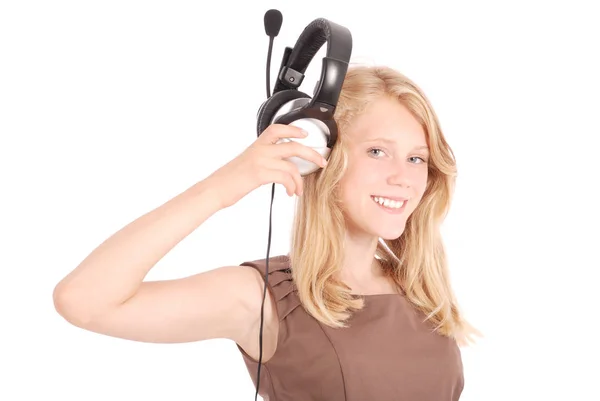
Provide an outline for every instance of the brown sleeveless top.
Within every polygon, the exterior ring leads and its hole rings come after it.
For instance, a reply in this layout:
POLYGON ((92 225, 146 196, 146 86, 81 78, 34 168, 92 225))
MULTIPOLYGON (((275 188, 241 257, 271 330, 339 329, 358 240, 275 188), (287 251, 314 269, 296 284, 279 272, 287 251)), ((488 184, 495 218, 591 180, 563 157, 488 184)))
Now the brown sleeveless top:
MULTIPOLYGON (((401 294, 365 295, 365 307, 354 314, 348 322, 351 327, 340 329, 334 329, 320 323, 304 310, 293 286, 288 257, 284 255, 269 258, 268 287, 274 297, 280 324, 276 351, 273 357, 261 366, 261 374, 259 394, 267 401, 453 401, 459 400, 464 385, 463 368, 460 351, 454 340, 432 332, 432 326, 424 322, 425 316, 414 309, 401 294)), ((238 346, 255 386, 258 363, 238 346)), ((264 278, 266 271, 265 259, 241 263, 258 269, 264 278)))

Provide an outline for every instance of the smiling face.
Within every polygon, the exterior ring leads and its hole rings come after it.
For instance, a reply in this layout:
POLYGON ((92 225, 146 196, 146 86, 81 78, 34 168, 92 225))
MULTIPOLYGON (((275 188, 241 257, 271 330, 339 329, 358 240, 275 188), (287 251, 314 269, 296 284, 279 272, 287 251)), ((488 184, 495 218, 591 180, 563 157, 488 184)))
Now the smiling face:
POLYGON ((367 110, 356 118, 345 133, 345 139, 348 158, 348 165, 340 184, 340 195, 349 233, 356 238, 364 238, 368 240, 375 238, 396 239, 402 235, 408 218, 418 205, 427 187, 429 154, 424 130, 408 109, 398 101, 388 97, 382 97, 370 104, 367 110))

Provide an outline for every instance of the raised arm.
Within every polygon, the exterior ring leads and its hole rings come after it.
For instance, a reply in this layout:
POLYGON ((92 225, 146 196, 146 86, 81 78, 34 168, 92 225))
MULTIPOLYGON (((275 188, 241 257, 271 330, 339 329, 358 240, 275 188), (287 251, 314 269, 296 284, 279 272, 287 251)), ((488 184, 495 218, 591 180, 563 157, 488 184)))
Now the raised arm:
MULTIPOLYGON (((174 247, 216 212, 234 204, 257 187, 273 182, 283 184, 290 196, 301 192, 302 180, 295 165, 284 159, 295 156, 324 165, 321 156, 314 150, 294 141, 275 145, 280 138, 302 138, 302 131, 294 126, 272 125, 243 153, 205 179, 127 225, 103 242, 57 285, 54 292, 54 303, 57 311, 69 322, 85 329, 117 337, 149 342, 184 342, 215 338, 229 338, 241 343, 256 326, 262 300, 262 278, 253 268, 237 266, 224 266, 182 279, 148 282, 144 280, 150 269, 174 247)), ((265 304, 267 312, 271 300, 267 299, 265 304)))

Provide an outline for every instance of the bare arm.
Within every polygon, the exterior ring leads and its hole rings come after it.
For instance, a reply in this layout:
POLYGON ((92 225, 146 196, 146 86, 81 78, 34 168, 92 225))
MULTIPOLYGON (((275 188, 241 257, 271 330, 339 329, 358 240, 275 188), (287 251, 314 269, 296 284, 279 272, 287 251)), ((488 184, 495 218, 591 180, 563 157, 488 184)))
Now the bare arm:
MULTIPOLYGON (((104 309, 91 317, 84 317, 63 312, 63 316, 76 326, 98 333, 130 340, 157 343, 177 343, 197 341, 215 338, 227 338, 244 345, 254 337, 260 312, 259 295, 262 291, 257 272, 250 268, 242 266, 226 266, 180 279, 160 281, 149 281, 141 283, 135 295, 117 306, 104 309)), ((265 322, 272 322, 271 302, 268 297, 265 301, 265 322)))
MULTIPOLYGON (((117 337, 149 342, 184 342, 220 337, 243 343, 254 337, 262 299, 263 285, 260 274, 250 267, 230 266, 212 270, 182 279, 151 282, 143 282, 150 269, 181 241, 217 211, 230 206, 261 185, 275 182, 286 186, 289 195, 301 192, 302 180, 296 167, 285 159, 295 156, 323 165, 322 157, 314 150, 295 142, 276 144, 280 138, 303 138, 302 131, 296 127, 276 124, 271 126, 244 152, 208 177, 167 202, 125 226, 102 243, 55 287, 54 302, 57 311, 72 324, 93 331, 117 337)), ((265 323, 274 322, 270 299, 268 296, 265 302, 265 323)))
POLYGON ((54 293, 54 302, 57 311, 72 324, 93 331, 117 337, 150 342, 185 342, 217 337, 238 339, 257 317, 256 300, 260 293, 260 284, 256 281, 257 273, 246 267, 235 266, 219 268, 182 279, 148 282, 142 282, 150 269, 176 245, 222 207, 218 194, 219 189, 214 182, 207 180, 199 183, 160 206, 130 223, 102 243, 56 286, 54 293))

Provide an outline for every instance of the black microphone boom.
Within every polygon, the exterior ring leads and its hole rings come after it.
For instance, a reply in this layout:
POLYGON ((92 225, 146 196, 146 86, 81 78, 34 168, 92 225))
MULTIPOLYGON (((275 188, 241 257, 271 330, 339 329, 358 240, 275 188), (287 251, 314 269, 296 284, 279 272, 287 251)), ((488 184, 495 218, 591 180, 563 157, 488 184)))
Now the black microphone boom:
POLYGON ((265 13, 264 18, 264 25, 266 34, 269 36, 269 44, 267 57, 266 76, 266 90, 267 98, 271 97, 270 82, 270 68, 273 44, 274 38, 278 35, 282 25, 282 13, 278 10, 274 9, 270 9, 265 13))
POLYGON ((269 9, 265 14, 264 18, 265 30, 266 34, 270 37, 276 37, 279 33, 280 29, 282 25, 282 13, 275 9, 269 9))

